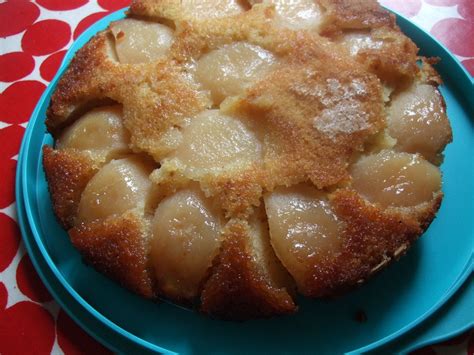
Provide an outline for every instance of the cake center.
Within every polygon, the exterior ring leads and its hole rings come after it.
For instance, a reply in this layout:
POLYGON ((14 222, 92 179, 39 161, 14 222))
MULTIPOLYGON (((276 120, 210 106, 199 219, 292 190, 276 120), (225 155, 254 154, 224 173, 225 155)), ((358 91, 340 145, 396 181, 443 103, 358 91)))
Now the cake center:
POLYGON ((273 68, 277 61, 275 56, 270 52, 258 46, 242 42, 236 42, 210 52, 202 56, 197 63, 196 76, 205 90, 209 90, 211 94, 212 99, 216 105, 220 104, 226 97, 239 95, 254 82, 260 79, 273 68))
POLYGON ((205 169, 209 171, 217 171, 226 168, 245 166, 253 162, 258 161, 261 155, 261 146, 256 136, 244 123, 237 119, 223 114, 217 110, 208 110, 191 119, 189 125, 183 129, 182 140, 176 151, 169 157, 177 159, 191 169, 205 169))

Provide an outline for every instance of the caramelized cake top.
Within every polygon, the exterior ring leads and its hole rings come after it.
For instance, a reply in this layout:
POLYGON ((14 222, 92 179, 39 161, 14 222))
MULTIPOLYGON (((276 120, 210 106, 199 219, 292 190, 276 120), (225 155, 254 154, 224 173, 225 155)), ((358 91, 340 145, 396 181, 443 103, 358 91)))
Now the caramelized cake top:
POLYGON ((125 19, 112 23, 107 30, 99 33, 78 52, 58 84, 48 112, 47 127, 56 140, 55 149, 44 149, 44 164, 56 213, 75 245, 91 264, 135 291, 148 297, 163 296, 184 304, 197 304, 201 310, 215 316, 239 319, 295 312, 294 289, 310 297, 329 296, 360 283, 400 254, 428 227, 442 200, 439 166, 444 148, 451 139, 451 130, 442 96, 437 87, 441 80, 425 58, 418 67, 417 45, 401 33, 392 16, 374 1, 338 0, 199 1, 134 0, 125 19))

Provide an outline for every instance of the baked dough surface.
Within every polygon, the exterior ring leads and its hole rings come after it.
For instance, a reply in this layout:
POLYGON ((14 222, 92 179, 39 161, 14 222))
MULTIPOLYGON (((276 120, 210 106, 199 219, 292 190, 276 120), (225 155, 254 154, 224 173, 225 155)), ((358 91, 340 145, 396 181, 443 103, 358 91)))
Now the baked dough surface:
POLYGON ((440 168, 444 147, 453 139, 443 100, 437 88, 441 81, 428 59, 417 57, 418 47, 398 29, 393 16, 372 0, 267 0, 263 1, 207 0, 194 7, 194 1, 133 0, 126 19, 111 24, 108 29, 95 35, 74 57, 52 96, 46 123, 56 143, 54 148, 45 146, 43 160, 55 213, 76 247, 91 265, 131 290, 149 298, 164 297, 214 316, 230 319, 248 319, 296 312, 295 292, 310 297, 332 296, 359 285, 394 259, 398 259, 429 226, 442 201, 440 168))

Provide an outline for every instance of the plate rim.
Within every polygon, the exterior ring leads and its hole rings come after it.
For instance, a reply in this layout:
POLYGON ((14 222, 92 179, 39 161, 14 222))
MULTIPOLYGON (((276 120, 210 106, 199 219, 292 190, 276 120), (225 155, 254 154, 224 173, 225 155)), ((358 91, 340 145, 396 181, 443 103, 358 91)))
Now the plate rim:
MULTIPOLYGON (((32 214, 30 200, 25 188, 28 184, 27 165, 22 163, 28 157, 29 143, 33 134, 35 123, 39 116, 39 112, 44 105, 47 98, 55 87, 66 66, 70 59, 91 37, 114 21, 122 18, 127 8, 123 8, 108 15, 96 22, 77 38, 68 50, 58 71, 39 100, 31 116, 23 138, 18 158, 16 189, 16 198, 23 201, 27 221, 20 222, 20 227, 24 230, 22 224, 26 222, 30 228, 34 241, 48 266, 60 283, 75 300, 99 321, 138 345, 156 352, 175 353, 134 335, 116 324, 103 315, 80 296, 58 270, 40 239, 40 233, 37 229, 32 214)), ((397 331, 389 335, 357 349, 348 352, 355 353, 373 350, 394 340, 420 324, 447 302, 469 276, 470 270, 474 262, 472 252, 470 257, 461 273, 448 291, 424 313, 397 331)), ((418 26, 400 14, 393 11, 397 16, 397 21, 402 20, 408 26, 428 37, 444 54, 454 61, 456 70, 461 69, 463 76, 467 77, 474 89, 474 80, 457 59, 440 42, 418 26)))

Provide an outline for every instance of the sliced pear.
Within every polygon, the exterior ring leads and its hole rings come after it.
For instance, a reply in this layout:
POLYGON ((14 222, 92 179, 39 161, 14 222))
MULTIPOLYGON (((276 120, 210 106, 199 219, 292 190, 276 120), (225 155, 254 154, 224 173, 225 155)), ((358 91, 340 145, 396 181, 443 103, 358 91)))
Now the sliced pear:
POLYGON ((182 0, 181 3, 185 10, 193 17, 197 19, 203 19, 216 18, 235 15, 241 13, 245 10, 243 5, 244 1, 234 0, 201 0, 197 1, 191 0, 182 0))
POLYGON ((89 151, 94 154, 106 157, 112 154, 120 154, 128 151, 129 135, 128 131, 124 127, 122 121, 122 107, 117 105, 97 108, 87 113, 74 122, 70 127, 66 128, 56 142, 56 147, 59 149, 69 148, 84 151, 89 151))
POLYGON ((176 151, 171 155, 192 169, 203 169, 207 171, 219 171, 225 168, 238 167, 251 163, 260 159, 261 155, 261 146, 255 134, 242 122, 235 118, 223 114, 218 110, 208 110, 192 118, 188 126, 183 129, 182 140, 176 151))
POLYGON ((362 31, 351 31, 346 33, 342 36, 340 40, 348 49, 351 55, 357 55, 361 50, 370 49, 380 49, 383 45, 383 41, 379 39, 373 39, 370 32, 362 31))
POLYGON ((82 194, 78 209, 78 213, 76 222, 90 222, 95 220, 104 219, 113 215, 119 215, 128 210, 138 207, 145 207, 146 200, 151 189, 151 183, 148 177, 153 169, 153 165, 137 156, 117 160, 113 160, 104 166, 99 171, 89 182, 82 194))
POLYGON ((341 245, 341 237, 342 223, 337 218, 324 194, 311 186, 300 185, 289 188, 280 188, 265 196, 265 205, 270 230, 271 242, 279 259, 295 279, 300 290, 304 289, 305 279, 316 259, 338 251, 341 245))
POLYGON ((216 210, 199 189, 193 188, 180 191, 173 195, 164 199, 157 208, 152 223, 152 258, 159 287, 166 296, 177 299, 191 299, 198 296, 199 287, 218 251, 220 241, 221 219, 220 212, 216 210))
POLYGON ((256 3, 260 2, 274 4, 279 17, 279 19, 284 26, 295 30, 302 29, 310 29, 317 28, 321 20, 322 12, 316 1, 312 0, 266 0, 262 1, 250 1, 256 3))
POLYGON ((261 78, 275 66, 277 60, 274 55, 270 52, 260 47, 244 42, 236 42, 210 52, 201 57, 197 63, 196 72, 196 77, 205 90, 209 90, 215 104, 219 104, 227 97, 241 94, 245 89, 261 78))
POLYGON ((115 46, 118 58, 121 63, 130 63, 132 64, 152 62, 162 57, 166 56, 173 41, 174 37, 173 31, 168 26, 157 23, 129 18, 113 23, 110 28, 115 39, 115 46))
POLYGON ((412 153, 420 153, 427 159, 433 162, 437 160, 437 155, 444 150, 445 146, 450 142, 452 134, 450 124, 446 114, 440 93, 434 86, 425 84, 413 84, 410 89, 399 94, 392 101, 388 117, 388 126, 390 135, 397 140, 396 150, 412 153))
POLYGON ((250 221, 250 234, 249 232, 252 248, 252 255, 255 261, 260 268, 265 278, 273 287, 280 288, 285 288, 290 292, 292 292, 294 287, 294 282, 288 272, 282 265, 275 253, 270 241, 269 227, 266 221, 266 212, 263 206, 262 206, 256 210, 250 221))
POLYGON ((399 153, 391 151, 383 151, 377 154, 364 157, 351 167, 352 185, 363 197, 367 198, 370 202, 377 203, 384 207, 392 206, 397 207, 406 207, 415 206, 432 200, 433 194, 439 191, 441 187, 441 175, 438 168, 417 155, 405 153, 399 153))

